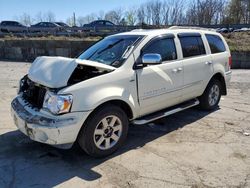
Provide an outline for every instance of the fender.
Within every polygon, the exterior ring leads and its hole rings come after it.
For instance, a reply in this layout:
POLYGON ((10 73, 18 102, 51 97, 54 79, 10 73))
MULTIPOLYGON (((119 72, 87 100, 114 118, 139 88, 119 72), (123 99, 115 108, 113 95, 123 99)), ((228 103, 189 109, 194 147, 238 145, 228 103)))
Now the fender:
POLYGON ((71 110, 72 112, 83 111, 91 111, 95 109, 100 105, 106 102, 114 100, 119 100, 125 102, 130 108, 133 114, 133 117, 136 117, 139 107, 137 100, 136 82, 130 82, 129 79, 135 75, 134 71, 127 71, 127 74, 120 74, 120 72, 115 73, 116 71, 112 72, 112 73, 81 82, 71 86, 65 88, 59 91, 59 94, 73 94, 73 104, 71 110))

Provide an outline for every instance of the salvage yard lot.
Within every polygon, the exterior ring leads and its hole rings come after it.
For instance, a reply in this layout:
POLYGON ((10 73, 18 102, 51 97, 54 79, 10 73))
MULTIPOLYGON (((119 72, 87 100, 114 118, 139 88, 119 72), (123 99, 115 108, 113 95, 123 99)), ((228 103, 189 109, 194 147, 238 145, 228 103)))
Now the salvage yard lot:
POLYGON ((140 126, 131 125, 126 144, 116 153, 106 159, 95 159, 88 156, 76 146, 69 150, 61 150, 32 141, 17 130, 10 115, 10 101, 16 94, 18 80, 27 72, 30 63, 0 62, 0 115, 1 119, 0 126, 0 187, 51 187, 55 186, 62 187, 184 187, 250 187, 250 136, 247 136, 250 131, 250 70, 233 70, 232 80, 228 90, 228 96, 223 96, 219 108, 212 112, 202 112, 195 108, 178 113, 151 124, 140 126))

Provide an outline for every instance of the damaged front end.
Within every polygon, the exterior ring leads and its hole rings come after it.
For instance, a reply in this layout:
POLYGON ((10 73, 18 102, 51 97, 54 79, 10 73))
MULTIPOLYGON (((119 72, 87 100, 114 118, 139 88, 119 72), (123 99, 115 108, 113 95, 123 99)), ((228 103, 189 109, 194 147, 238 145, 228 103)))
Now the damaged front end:
POLYGON ((115 68, 84 60, 79 60, 67 58, 47 57, 40 57, 35 60, 30 69, 28 74, 21 79, 18 92, 18 96, 12 101, 11 106, 13 118, 16 125, 19 129, 22 132, 33 140, 63 148, 65 148, 65 143, 68 147, 75 141, 78 133, 83 123, 89 114, 91 112, 71 112, 71 106, 73 103, 73 95, 69 93, 62 94, 58 94, 59 91, 64 88, 75 84, 113 71, 115 68))

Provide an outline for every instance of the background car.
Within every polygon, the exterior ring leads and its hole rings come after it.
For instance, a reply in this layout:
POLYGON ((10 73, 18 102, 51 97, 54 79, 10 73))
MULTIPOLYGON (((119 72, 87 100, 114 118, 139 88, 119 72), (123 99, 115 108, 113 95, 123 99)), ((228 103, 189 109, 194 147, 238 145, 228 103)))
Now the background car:
POLYGON ((229 29, 225 28, 220 28, 216 30, 217 32, 222 33, 228 33, 229 31, 229 29))
POLYGON ((16 21, 2 21, 0 24, 0 30, 3 32, 9 32, 22 33, 26 32, 25 33, 28 31, 28 27, 23 25, 20 23, 16 21))
POLYGON ((233 31, 235 32, 245 32, 250 31, 250 28, 240 28, 242 29, 237 29, 233 31))
POLYGON ((88 24, 85 24, 82 26, 87 27, 114 27, 115 25, 115 24, 107 20, 98 20, 94 21, 88 24))
POLYGON ((60 26, 61 26, 62 30, 69 32, 72 32, 72 27, 71 27, 65 23, 63 22, 53 22, 56 24, 60 26))
POLYGON ((38 32, 45 33, 54 34, 58 32, 63 30, 63 28, 59 25, 53 22, 40 22, 34 25, 31 25, 31 27, 29 29, 30 32, 38 32))
POLYGON ((91 35, 95 36, 96 35, 101 35, 105 36, 117 30, 118 29, 115 24, 107 20, 98 20, 94 21, 88 24, 84 24, 82 28, 84 29, 81 29, 85 32, 87 32, 91 35))

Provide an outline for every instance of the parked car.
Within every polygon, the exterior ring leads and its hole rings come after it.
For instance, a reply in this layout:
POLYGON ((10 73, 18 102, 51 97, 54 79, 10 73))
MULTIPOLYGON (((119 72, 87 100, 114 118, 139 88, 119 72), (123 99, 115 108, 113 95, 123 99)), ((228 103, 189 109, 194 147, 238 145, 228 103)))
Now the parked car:
POLYGON ((38 32, 45 33, 54 34, 60 31, 62 31, 63 28, 59 25, 55 23, 51 22, 40 22, 34 25, 31 25, 31 27, 29 29, 30 32, 38 32))
POLYGON ((63 31, 72 32, 72 28, 70 26, 63 22, 53 22, 56 24, 60 26, 61 26, 62 30, 63 31))
POLYGON ((59 57, 38 57, 32 64, 28 74, 21 78, 18 95, 11 103, 14 121, 18 129, 33 140, 63 148, 70 148, 74 142, 78 142, 83 150, 93 157, 101 157, 109 155, 117 150, 125 141, 130 123, 142 125, 197 105, 204 110, 211 110, 216 109, 222 95, 227 95, 227 86, 231 77, 230 67, 232 62, 229 47, 221 34, 212 31, 193 29, 164 29, 160 30, 141 30, 117 34, 105 38, 88 49, 75 59, 59 57))
POLYGON ((83 28, 82 28, 84 32, 88 32, 91 35, 97 35, 101 36, 101 35, 103 36, 110 35, 110 33, 116 31, 120 32, 120 28, 117 28, 115 24, 109 21, 105 20, 98 20, 94 21, 88 24, 83 25, 83 28))
POLYGON ((242 28, 240 29, 235 29, 234 32, 245 32, 250 31, 250 29, 248 28, 242 28))
POLYGON ((0 24, 0 29, 2 32, 6 32, 21 33, 26 33, 28 30, 27 26, 25 26, 20 23, 16 21, 2 21, 0 24))
POLYGON ((85 24, 82 26, 87 27, 114 27, 115 25, 115 24, 109 21, 105 20, 97 20, 95 21, 94 21, 88 24, 85 24))
POLYGON ((222 33, 228 33, 229 31, 229 29, 225 28, 220 28, 216 30, 217 32, 222 33))

